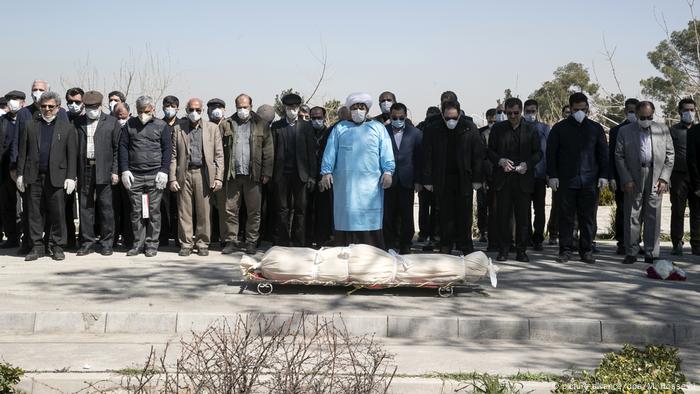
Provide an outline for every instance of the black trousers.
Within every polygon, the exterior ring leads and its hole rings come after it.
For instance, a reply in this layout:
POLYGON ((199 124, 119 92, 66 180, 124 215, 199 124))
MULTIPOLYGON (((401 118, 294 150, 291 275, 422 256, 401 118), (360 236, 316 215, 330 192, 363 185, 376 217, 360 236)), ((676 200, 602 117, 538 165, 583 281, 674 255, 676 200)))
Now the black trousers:
POLYGON ((127 190, 120 181, 117 185, 111 186, 112 190, 112 204, 114 215, 115 228, 114 240, 121 238, 122 244, 128 248, 132 247, 134 241, 130 215, 132 210, 130 198, 127 190))
POLYGON ((112 188, 110 184, 95 185, 95 166, 87 166, 84 170, 84 179, 80 186, 80 216, 81 222, 80 229, 83 246, 92 246, 96 241, 96 227, 99 227, 98 231, 100 235, 100 245, 104 248, 112 248, 114 239, 114 212, 112 204, 112 188), (99 225, 95 226, 96 212, 99 216, 99 225))
POLYGON ((36 182, 28 185, 25 192, 29 232, 29 237, 34 247, 36 247, 43 244, 43 240, 44 224, 46 223, 49 229, 47 240, 49 246, 65 246, 67 237, 66 235, 65 210, 65 192, 63 188, 58 188, 51 185, 49 174, 40 174, 36 182))
POLYGON ((579 251, 580 255, 591 251, 593 238, 595 234, 596 219, 595 216, 598 191, 595 187, 578 189, 566 188, 559 189, 560 199, 560 220, 559 247, 560 253, 566 252, 571 253, 573 249, 574 220, 577 219, 579 231, 579 251))
POLYGON ((381 249, 385 249, 385 246, 383 236, 383 230, 362 231, 342 231, 334 230, 334 239, 336 246, 348 246, 351 244, 364 244, 373 246, 381 249))
POLYGON ((671 239, 674 244, 681 242, 684 234, 684 217, 687 204, 690 211, 689 216, 691 241, 690 239, 691 248, 695 251, 700 250, 700 199, 695 195, 690 182, 690 178, 688 172, 681 172, 673 171, 671 177, 670 182, 671 217, 671 239))
POLYGON ((164 244, 168 243, 170 239, 178 241, 178 224, 177 201, 177 195, 173 193, 166 187, 163 191, 160 208, 161 214, 161 230, 159 238, 160 242, 164 244))
POLYGON ((384 200, 383 227, 385 244, 388 249, 394 248, 395 249, 410 248, 415 231, 414 226, 414 215, 413 211, 414 199, 414 190, 405 188, 399 185, 396 185, 384 190, 384 200))
POLYGON ((322 246, 329 241, 333 233, 333 198, 332 191, 328 191, 320 192, 316 187, 313 192, 309 192, 307 196, 306 225, 306 238, 308 247, 312 243, 316 243, 317 246, 322 246))
POLYGON ((17 191, 15 182, 13 182, 8 173, 0 184, 0 200, 3 204, 0 204, 0 215, 2 219, 2 229, 7 240, 14 242, 19 240, 19 235, 17 225, 17 191))
POLYGON ((71 195, 67 195, 65 199, 65 217, 67 237, 66 246, 71 249, 77 245, 77 240, 78 236, 77 231, 75 224, 76 214, 75 216, 76 206, 76 197, 77 193, 72 193, 71 195))
POLYGON ((551 203, 550 214, 547 226, 547 229, 550 239, 555 239, 559 237, 559 214, 560 210, 559 205, 559 191, 555 192, 552 192, 552 198, 551 203))
POLYGON ((483 187, 476 191, 477 205, 477 226, 480 236, 483 236, 489 233, 488 222, 488 209, 489 205, 487 196, 488 192, 483 187))
MULTIPOLYGON (((544 240, 545 221, 545 203, 547 184, 545 179, 536 178, 534 181, 534 190, 532 194, 532 207, 534 211, 534 221, 531 230, 532 243, 537 244, 542 244, 544 240)), ((529 209, 527 213, 531 213, 529 209)))
POLYGON ((437 234, 438 220, 438 212, 434 193, 423 189, 418 193, 419 203, 419 236, 423 238, 432 238, 437 234))
POLYGON ((274 239, 276 245, 285 246, 289 246, 291 240, 291 245, 296 246, 305 246, 306 242, 305 225, 307 201, 307 191, 306 184, 300 180, 297 175, 284 175, 275 181, 273 194, 276 208, 276 229, 274 239))
POLYGON ((468 190, 462 187, 462 183, 457 175, 446 175, 444 189, 435 192, 439 199, 438 204, 440 211, 440 249, 447 248, 451 250, 454 244, 457 250, 472 252, 473 248, 472 234, 471 230, 473 219, 473 193, 471 187, 471 183, 468 190))
POLYGON ((500 244, 500 253, 507 254, 513 242, 513 237, 511 229, 511 221, 514 216, 515 222, 515 241, 517 252, 525 252, 529 242, 529 233, 530 225, 529 218, 531 194, 523 191, 520 186, 518 175, 512 174, 507 176, 502 188, 496 192, 496 199, 500 244))
POLYGON ((616 204, 615 221, 614 227, 615 231, 615 239, 618 247, 625 247, 624 236, 624 192, 621 190, 622 186, 618 184, 618 188, 615 192, 615 202, 616 204))

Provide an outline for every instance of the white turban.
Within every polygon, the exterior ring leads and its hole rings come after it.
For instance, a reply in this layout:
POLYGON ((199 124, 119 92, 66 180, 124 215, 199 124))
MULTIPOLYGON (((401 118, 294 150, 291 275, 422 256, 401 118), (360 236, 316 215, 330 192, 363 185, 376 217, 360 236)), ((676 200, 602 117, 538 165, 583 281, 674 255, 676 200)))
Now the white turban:
POLYGON ((352 93, 347 97, 345 106, 349 109, 353 105, 358 103, 362 103, 366 105, 368 110, 372 107, 372 98, 369 94, 365 93, 352 93))

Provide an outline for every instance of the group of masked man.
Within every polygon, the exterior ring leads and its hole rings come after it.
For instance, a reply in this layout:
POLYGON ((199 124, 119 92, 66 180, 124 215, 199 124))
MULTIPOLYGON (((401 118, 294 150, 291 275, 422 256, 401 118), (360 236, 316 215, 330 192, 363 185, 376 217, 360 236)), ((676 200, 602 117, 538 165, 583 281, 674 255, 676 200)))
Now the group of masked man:
POLYGON ((63 261, 66 247, 74 247, 80 257, 96 252, 110 256, 116 244, 126 247, 128 256, 155 256, 159 247, 174 238, 181 256, 208 256, 210 244, 219 242, 223 255, 241 251, 254 255, 262 239, 281 246, 317 247, 361 243, 410 254, 414 236, 414 200, 419 193, 419 240, 425 250, 439 249, 440 253, 472 253, 473 194, 476 190, 480 238, 504 261, 514 249, 517 261, 528 261, 526 248, 543 249, 546 187, 554 191, 549 226, 550 242, 559 243, 559 262, 567 262, 576 249, 582 261, 593 264, 598 198, 601 188, 609 187, 616 193, 619 252, 626 254, 625 263, 635 262, 643 229, 646 259, 658 258, 661 194, 671 189, 673 207, 672 226, 675 253, 682 253, 683 217, 687 200, 691 208, 691 251, 700 253, 697 212, 700 181, 697 162, 700 137, 694 137, 695 103, 685 99, 678 105, 682 121, 670 129, 654 120, 654 104, 630 99, 625 104, 626 121, 611 130, 609 142, 602 126, 588 117, 588 99, 581 92, 571 95, 564 118, 551 128, 539 121, 537 101, 512 98, 486 113, 488 125, 480 129, 462 109, 454 92, 442 93, 440 107, 430 107, 425 120, 414 126, 404 105, 389 91, 379 95, 380 116, 369 117, 373 97, 364 93, 352 93, 338 112, 338 121, 329 126, 326 108, 306 106, 296 93, 281 98, 279 120, 272 106, 264 105, 253 111, 253 98, 243 93, 234 98, 235 112, 226 118, 226 103, 220 99, 189 98, 180 117, 181 103, 174 95, 162 98, 162 119, 155 116, 157 103, 149 95, 136 98, 134 117, 122 92, 103 93, 72 88, 63 97, 51 91, 46 81, 34 81, 31 91, 32 104, 25 106, 26 94, 17 90, 7 93, 0 103, 0 139, 3 155, 0 176, 1 223, 5 240, 0 247, 15 248, 29 261, 45 256, 63 261), (76 210, 79 218, 79 232, 75 228, 76 210))

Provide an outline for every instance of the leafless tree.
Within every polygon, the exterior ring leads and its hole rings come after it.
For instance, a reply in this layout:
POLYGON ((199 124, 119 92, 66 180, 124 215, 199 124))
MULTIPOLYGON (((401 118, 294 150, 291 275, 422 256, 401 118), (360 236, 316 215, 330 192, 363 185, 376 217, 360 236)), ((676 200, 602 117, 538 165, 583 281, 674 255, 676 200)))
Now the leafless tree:
POLYGON ((322 40, 321 42, 321 48, 320 55, 317 55, 311 52, 312 56, 318 61, 321 66, 321 69, 319 77, 311 94, 310 93, 305 102, 307 105, 316 94, 319 88, 325 79, 328 62, 328 55, 327 48, 322 40))

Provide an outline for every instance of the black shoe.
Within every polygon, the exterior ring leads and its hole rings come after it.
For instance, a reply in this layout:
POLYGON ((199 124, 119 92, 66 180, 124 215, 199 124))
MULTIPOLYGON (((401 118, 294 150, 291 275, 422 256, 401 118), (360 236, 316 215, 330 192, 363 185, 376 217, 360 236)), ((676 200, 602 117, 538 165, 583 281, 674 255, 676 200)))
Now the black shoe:
POLYGON ((646 256, 644 260, 645 262, 645 264, 649 264, 650 265, 654 263, 654 258, 650 256, 646 256))
POLYGON ((631 256, 627 255, 622 262, 622 264, 628 264, 626 265, 633 264, 636 262, 636 256, 631 256))
POLYGON ((245 252, 246 254, 253 255, 257 253, 256 243, 247 243, 245 248, 245 252))
POLYGON ((544 249, 543 244, 541 243, 536 243, 535 245, 534 243, 533 250, 536 251, 543 251, 544 249))
POLYGON ((0 249, 5 249, 16 248, 20 246, 19 242, 16 240, 6 240, 0 244, 0 249))
POLYGON ((76 253, 77 256, 85 256, 90 254, 93 253, 93 250, 91 245, 83 245, 76 253))
POLYGON ((236 252, 240 249, 240 245, 236 242, 227 242, 221 252, 223 254, 231 254, 236 252))
POLYGON ((113 253, 113 248, 111 247, 104 247, 100 250, 100 254, 104 256, 111 256, 113 253))
POLYGON ((592 252, 585 252, 581 257, 581 261, 588 264, 595 264, 596 262, 592 252))
POLYGON ((38 248, 33 248, 27 253, 25 257, 25 261, 34 261, 41 257, 43 257, 45 253, 44 252, 44 248, 42 247, 36 247, 38 248))
POLYGON ((594 241, 591 245, 591 252, 595 253, 599 253, 599 251, 595 242, 594 241))
POLYGON ((165 247, 169 246, 169 240, 165 239, 159 241, 159 246, 161 247, 165 247))
POLYGON ((25 255, 29 254, 32 250, 33 249, 30 243, 26 242, 28 243, 23 243, 17 252, 17 255, 22 256, 20 255, 25 255))
POLYGON ((499 253, 496 259, 497 261, 501 261, 501 262, 509 260, 508 259, 508 254, 506 253, 499 253))
POLYGON ((206 248, 199 248, 197 254, 199 256, 205 257, 209 255, 209 250, 206 248))
POLYGON ((676 242, 678 243, 674 243, 674 246, 672 251, 671 254, 677 256, 682 256, 683 254, 683 243, 681 242, 676 242))
POLYGON ((145 254, 146 257, 155 257, 157 254, 157 249, 153 248, 148 248, 150 249, 146 249, 144 254, 145 254))
POLYGON ((556 245, 558 244, 558 240, 557 237, 550 237, 548 243, 550 245, 556 245))
POLYGON ((63 261, 65 258, 65 254, 62 248, 58 246, 55 246, 51 248, 51 255, 54 261, 63 261))
POLYGON ((430 252, 434 251, 434 247, 430 242, 422 247, 422 251, 429 252, 430 252))
POLYGON ((400 248, 399 254, 402 255, 406 255, 411 254, 411 249, 408 247, 402 247, 404 248, 400 248))
POLYGON ((181 248, 178 254, 179 256, 184 257, 190 256, 192 249, 188 248, 181 248))
POLYGON ((624 246, 620 245, 618 245, 616 250, 616 254, 619 255, 625 255, 626 253, 626 248, 624 246))
POLYGON ((556 259, 557 262, 562 263, 568 263, 571 257, 570 253, 566 252, 562 252, 564 253, 560 253, 556 259))
POLYGON ((525 252, 518 252, 516 256, 516 261, 523 262, 528 262, 530 261, 529 258, 525 252))
POLYGON ((515 245, 511 245, 509 251, 511 253, 517 253, 517 249, 515 245))
POLYGON ((130 257, 139 255, 142 251, 142 249, 138 248, 134 247, 136 248, 132 248, 127 251, 126 256, 130 257))

